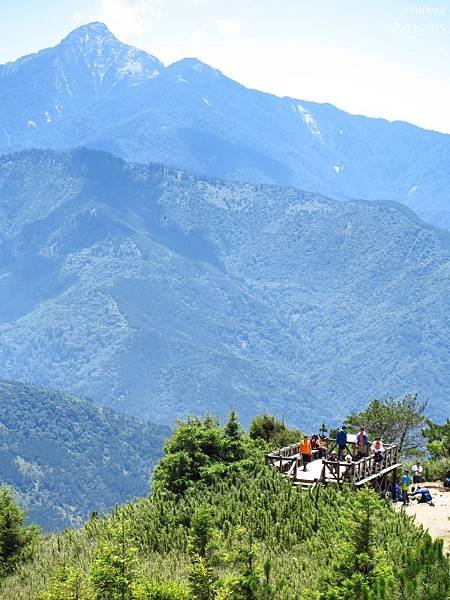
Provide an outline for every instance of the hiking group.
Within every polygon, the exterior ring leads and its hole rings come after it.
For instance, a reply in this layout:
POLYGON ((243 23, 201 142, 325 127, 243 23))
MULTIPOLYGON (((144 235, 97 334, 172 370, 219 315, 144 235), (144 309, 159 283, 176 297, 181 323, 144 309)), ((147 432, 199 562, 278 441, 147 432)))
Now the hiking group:
POLYGON ((423 475, 423 467, 418 459, 411 469, 412 473, 412 477, 409 469, 405 468, 400 481, 400 485, 398 485, 396 481, 392 481, 390 490, 392 501, 401 501, 405 506, 410 504, 410 497, 414 498, 420 503, 425 503, 431 506, 434 506, 432 496, 430 491, 427 487, 421 486, 423 475), (412 484, 411 493, 409 491, 412 484))
POLYGON ((338 431, 335 442, 337 450, 328 451, 328 440, 322 435, 314 434, 309 437, 305 435, 299 445, 299 453, 302 459, 303 470, 307 472, 307 466, 312 460, 313 455, 317 453, 317 458, 322 459, 327 459, 333 462, 339 462, 343 460, 348 464, 369 456, 370 452, 374 457, 375 463, 380 463, 384 460, 385 454, 385 450, 381 438, 377 437, 373 443, 369 446, 369 439, 364 427, 360 427, 358 434, 350 441, 347 433, 347 429, 344 424, 338 431), (353 447, 353 454, 348 452, 348 446, 349 440, 353 447))
MULTIPOLYGON (((376 437, 372 444, 369 444, 369 439, 364 427, 360 427, 358 433, 349 439, 346 426, 344 424, 339 430, 335 440, 336 450, 328 451, 328 445, 329 441, 322 435, 313 434, 312 436, 305 435, 299 445, 299 453, 301 457, 304 471, 308 471, 308 464, 312 462, 314 454, 319 459, 326 459, 330 462, 343 462, 350 465, 354 462, 372 455, 374 459, 374 472, 381 468, 381 464, 386 456, 386 450, 380 437, 376 437), (348 452, 348 443, 352 443, 353 455, 348 452)), ((393 501, 402 501, 404 505, 410 505, 410 496, 419 502, 434 506, 430 490, 426 487, 422 487, 423 469, 420 460, 417 460, 411 469, 412 477, 409 469, 405 468, 401 477, 399 485, 396 479, 392 481, 388 490, 393 501)))

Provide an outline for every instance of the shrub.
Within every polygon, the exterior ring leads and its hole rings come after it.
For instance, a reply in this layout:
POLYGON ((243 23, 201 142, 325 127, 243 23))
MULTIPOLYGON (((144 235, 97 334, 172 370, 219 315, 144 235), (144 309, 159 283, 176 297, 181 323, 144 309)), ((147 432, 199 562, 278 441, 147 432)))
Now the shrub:
POLYGON ((155 582, 144 579, 142 579, 133 585, 132 596, 133 600, 190 600, 191 598, 188 586, 185 584, 171 581, 155 582))
POLYGON ((427 480, 432 481, 443 480, 444 478, 450 470, 450 458, 439 458, 441 459, 431 460, 425 464, 425 476, 427 480))

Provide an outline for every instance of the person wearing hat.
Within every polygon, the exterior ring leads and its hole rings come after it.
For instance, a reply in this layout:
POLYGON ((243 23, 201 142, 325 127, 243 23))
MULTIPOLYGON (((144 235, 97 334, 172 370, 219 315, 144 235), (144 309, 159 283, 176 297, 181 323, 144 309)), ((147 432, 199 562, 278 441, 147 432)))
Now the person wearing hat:
POLYGON ((328 467, 331 472, 331 473, 336 474, 338 470, 338 456, 337 452, 334 450, 329 453, 328 460, 330 462, 335 463, 337 463, 332 465, 328 465, 328 467))
POLYGON ((400 485, 402 493, 403 505, 409 505, 409 488, 412 482, 410 474, 408 469, 405 469, 403 474, 401 478, 401 483, 400 485))
POLYGON ((345 456, 345 466, 342 474, 343 478, 350 481, 353 473, 352 464, 353 466, 353 459, 352 455, 349 454, 345 456))
POLYGON ((333 450, 333 451, 330 452, 329 457, 329 461, 336 462, 338 461, 338 457, 337 452, 333 450))
POLYGON ((337 435, 336 440, 336 444, 338 447, 338 457, 339 461, 342 460, 344 453, 346 449, 347 439, 347 435, 346 428, 343 424, 337 435))

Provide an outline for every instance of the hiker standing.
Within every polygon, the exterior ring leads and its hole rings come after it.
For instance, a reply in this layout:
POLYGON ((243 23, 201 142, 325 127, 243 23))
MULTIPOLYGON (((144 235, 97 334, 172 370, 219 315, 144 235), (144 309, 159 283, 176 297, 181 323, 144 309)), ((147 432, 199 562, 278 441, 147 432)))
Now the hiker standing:
POLYGON ((346 447, 347 441, 347 436, 346 427, 343 425, 339 431, 336 438, 336 443, 338 447, 338 461, 342 460, 346 447))
POLYGON ((401 483, 401 489, 402 493, 403 505, 409 505, 409 494, 408 496, 409 486, 410 486, 412 481, 408 469, 405 469, 403 476, 402 474, 401 483))
POLYGON ((365 428, 361 426, 358 435, 357 433, 356 446, 356 454, 357 460, 368 456, 368 436, 365 430, 365 428))
POLYGON ((311 442, 306 434, 300 444, 300 453, 302 457, 303 471, 307 471, 307 464, 311 462, 312 451, 312 447, 311 442))
POLYGON ((413 479, 413 483, 415 484, 419 484, 422 482, 422 478, 423 468, 419 460, 418 459, 414 465, 413 465, 412 469, 413 479))

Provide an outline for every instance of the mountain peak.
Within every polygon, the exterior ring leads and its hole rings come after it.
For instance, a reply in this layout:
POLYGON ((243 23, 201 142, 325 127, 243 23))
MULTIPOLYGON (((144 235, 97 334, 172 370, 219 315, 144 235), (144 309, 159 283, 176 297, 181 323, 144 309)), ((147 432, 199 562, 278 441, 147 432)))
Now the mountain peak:
POLYGON ((171 64, 168 68, 169 72, 173 72, 178 76, 191 75, 195 72, 200 73, 203 75, 208 74, 217 77, 223 75, 220 71, 216 69, 196 58, 192 57, 188 57, 179 60, 171 64))
POLYGON ((85 81, 89 81, 98 94, 99 89, 106 93, 116 87, 118 82, 123 81, 131 82, 131 85, 136 85, 144 81, 158 76, 163 66, 159 60, 147 53, 121 42, 108 28, 103 22, 92 22, 81 26, 71 32, 55 50, 63 54, 66 65, 66 80, 71 79, 72 73, 80 73, 80 66, 83 65, 85 76, 85 81), (76 64, 75 71, 71 68, 76 64))
POLYGON ((62 43, 69 42, 75 40, 83 39, 86 41, 99 38, 104 39, 106 38, 115 40, 119 42, 112 32, 108 28, 105 24, 97 21, 82 25, 70 32, 62 41, 62 43))

